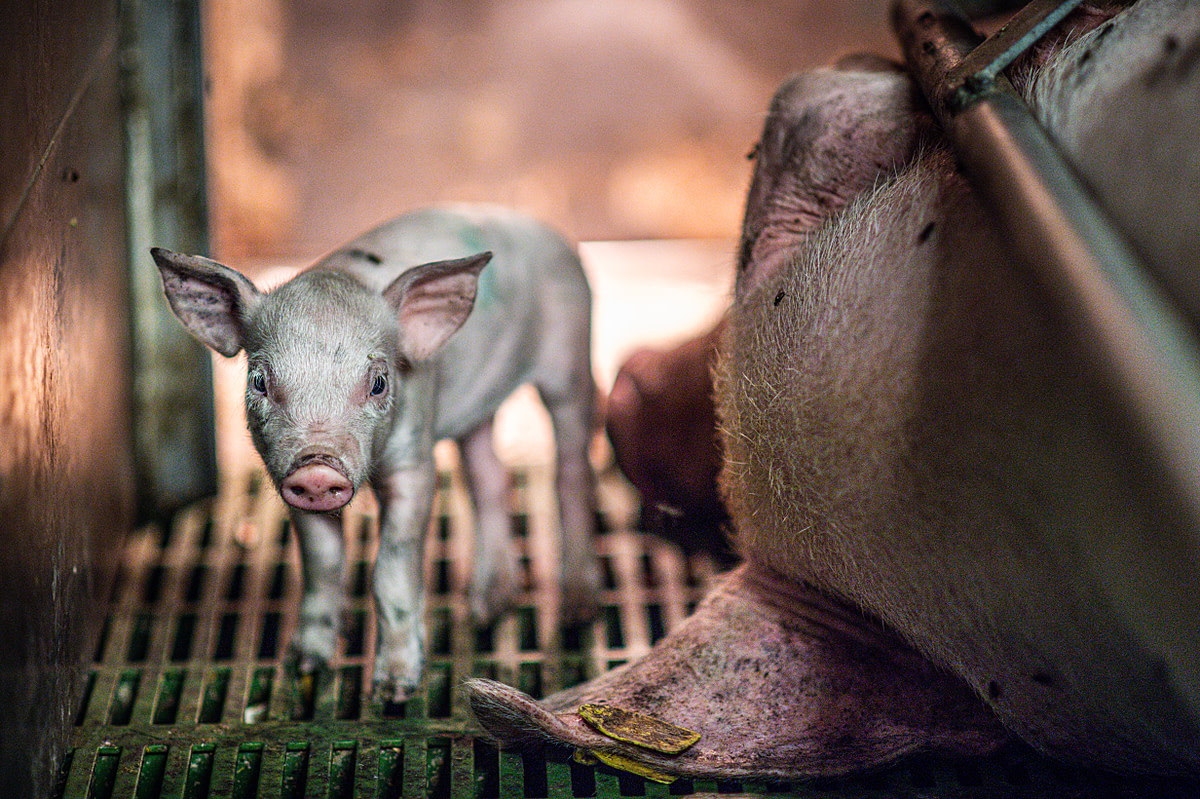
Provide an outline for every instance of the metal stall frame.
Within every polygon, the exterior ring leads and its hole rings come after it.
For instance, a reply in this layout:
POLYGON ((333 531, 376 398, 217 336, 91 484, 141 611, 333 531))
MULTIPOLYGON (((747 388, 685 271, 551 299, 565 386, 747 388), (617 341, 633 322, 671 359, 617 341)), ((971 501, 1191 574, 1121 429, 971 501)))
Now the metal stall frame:
MULTIPOLYGON (((1110 386, 1133 417, 1148 448, 1159 459, 1189 522, 1191 539, 1177 543, 1190 553, 1200 551, 1195 531, 1200 530, 1200 346, 1195 329, 1047 133, 1002 71, 1080 4, 1080 0, 1033 0, 986 40, 950 4, 936 0, 896 0, 892 20, 907 61, 973 185, 1009 237, 1018 256, 1056 298, 1092 349, 1110 386)), ((1188 609, 1174 608, 1161 619, 1148 620, 1136 609, 1148 599, 1120 569, 1116 578, 1103 579, 1103 588, 1145 644, 1171 664, 1174 681, 1195 714, 1200 717, 1200 668, 1193 653, 1195 624, 1175 624, 1188 609)))

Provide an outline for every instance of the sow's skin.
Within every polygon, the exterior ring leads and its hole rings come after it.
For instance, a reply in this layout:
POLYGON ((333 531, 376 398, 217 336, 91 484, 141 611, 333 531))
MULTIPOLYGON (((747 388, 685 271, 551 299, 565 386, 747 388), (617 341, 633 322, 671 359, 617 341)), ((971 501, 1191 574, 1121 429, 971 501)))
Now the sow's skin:
POLYGON ((373 584, 377 622, 374 686, 378 698, 401 701, 415 690, 423 672, 425 631, 422 555, 435 487, 434 442, 448 437, 457 441, 476 514, 474 556, 468 592, 473 618, 485 623, 506 609, 520 585, 518 561, 510 536, 507 475, 491 445, 493 416, 501 402, 520 384, 533 383, 552 417, 556 446, 556 477, 561 519, 561 593, 564 619, 577 620, 592 615, 600 576, 591 545, 595 515, 594 484, 586 452, 593 425, 594 386, 590 364, 590 292, 576 252, 558 235, 532 219, 499 208, 449 207, 415 211, 386 223, 338 249, 278 288, 263 293, 238 272, 202 257, 153 250, 172 309, 193 336, 225 356, 247 353, 246 415, 253 441, 289 509, 300 542, 304 587, 299 623, 291 646, 301 673, 317 670, 333 656, 343 600, 343 534, 339 513, 362 483, 369 481, 380 504, 379 546, 373 584))
MULTIPOLYGON (((1200 770, 1198 695, 1200 536, 1095 366, 1086 341, 1029 273, 1011 257, 903 74, 862 59, 788 80, 775 97, 757 153, 717 391, 725 457, 721 483, 745 562, 644 658, 539 702, 491 681, 469 685, 476 718, 497 740, 526 745, 555 742, 614 755, 675 775, 765 779, 840 774, 879 766, 911 752, 985 755, 1015 737, 1055 759, 1125 773, 1195 774, 1200 770), (699 741, 677 755, 618 741, 586 723, 577 711, 585 702, 611 705, 700 733, 699 741)), ((1140 4, 1111 19, 1084 18, 1089 28, 1023 74, 1021 83, 1041 117, 1191 314, 1200 319, 1197 132, 1200 110, 1200 6, 1165 0, 1140 4)))

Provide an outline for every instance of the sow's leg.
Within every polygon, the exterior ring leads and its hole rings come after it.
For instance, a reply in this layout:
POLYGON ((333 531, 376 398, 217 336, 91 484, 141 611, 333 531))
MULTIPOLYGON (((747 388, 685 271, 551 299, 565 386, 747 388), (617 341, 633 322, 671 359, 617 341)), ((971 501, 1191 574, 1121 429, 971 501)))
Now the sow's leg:
POLYGON ((785 778, 839 774, 883 764, 905 754, 931 750, 965 754, 988 753, 1007 739, 1004 729, 963 683, 939 670, 876 622, 814 590, 752 564, 744 564, 727 577, 688 619, 656 646, 647 657, 537 703, 513 689, 492 681, 476 680, 469 683, 473 712, 488 732, 500 740, 517 743, 555 742, 620 756, 671 774, 721 778, 785 778), (602 735, 580 718, 578 707, 589 702, 610 705, 701 733, 699 741, 678 755, 663 754, 602 735))
MULTIPOLYGON (((476 681, 470 685, 473 710, 484 727, 498 739, 515 742, 554 740, 634 760, 668 773, 695 776, 780 778, 838 774, 878 765, 915 751, 934 750, 964 754, 987 753, 1004 741, 1008 735, 967 685, 937 668, 870 617, 800 581, 761 566, 755 551, 744 548, 747 561, 643 659, 539 703, 496 683, 476 681), (699 742, 674 756, 625 743, 595 731, 577 714, 580 706, 591 702, 614 706, 700 733, 699 742)), ((886 69, 866 72, 823 71, 798 78, 778 94, 760 148, 760 170, 750 191, 744 252, 778 267, 786 260, 785 248, 797 246, 829 214, 910 158, 920 141, 925 119, 917 110, 909 82, 886 69), (844 160, 848 141, 872 157, 844 160), (761 163, 784 164, 787 170, 765 175, 761 163)))

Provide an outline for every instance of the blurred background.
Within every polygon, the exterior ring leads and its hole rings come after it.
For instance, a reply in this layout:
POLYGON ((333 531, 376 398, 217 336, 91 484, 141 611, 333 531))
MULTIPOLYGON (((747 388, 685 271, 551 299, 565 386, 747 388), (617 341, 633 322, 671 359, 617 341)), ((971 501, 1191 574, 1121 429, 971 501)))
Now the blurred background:
MULTIPOLYGON (((751 166, 746 157, 757 137, 774 89, 789 73, 862 50, 897 56, 882 0, 411 0, 210 0, 203 6, 209 221, 212 252, 264 284, 277 283, 323 254, 393 214, 438 201, 482 201, 513 205, 535 214, 578 242, 594 290, 594 367, 601 390, 607 390, 621 362, 637 347, 672 345, 711 328, 727 305, 734 247, 751 166)), ((230 477, 255 464, 240 410, 241 364, 216 359, 218 462, 230 477)), ((512 464, 547 457, 549 427, 531 392, 524 392, 503 408, 496 435, 501 456, 512 464)))
POLYGON ((745 155, 755 141, 772 91, 787 74, 858 49, 895 54, 884 0, 358 0, 208 0, 204 7, 211 220, 214 251, 223 258, 312 257, 400 210, 440 200, 481 200, 522 206, 580 241, 734 237, 749 173, 745 155))

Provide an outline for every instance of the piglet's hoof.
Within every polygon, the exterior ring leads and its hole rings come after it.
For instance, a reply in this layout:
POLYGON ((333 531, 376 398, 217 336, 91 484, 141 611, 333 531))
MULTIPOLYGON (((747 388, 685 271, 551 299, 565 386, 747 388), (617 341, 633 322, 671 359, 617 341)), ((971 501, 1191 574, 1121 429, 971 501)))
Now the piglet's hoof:
POLYGON ((472 622, 479 627, 488 627, 516 604, 516 599, 524 584, 515 548, 510 546, 477 561, 468 590, 468 606, 472 622))
POLYGON ((501 743, 526 746, 553 743, 625 758, 666 774, 692 777, 783 779, 837 775, 877 767, 906 755, 926 751, 971 755, 990 753, 1010 738, 988 708, 963 682, 938 669, 874 621, 811 588, 787 581, 759 567, 745 564, 730 575, 689 618, 642 659, 539 702, 511 688, 492 681, 474 680, 466 684, 472 708, 485 731, 501 743), (586 704, 607 705, 649 718, 648 722, 699 733, 699 741, 675 755, 628 743, 601 733, 578 712, 586 704))

